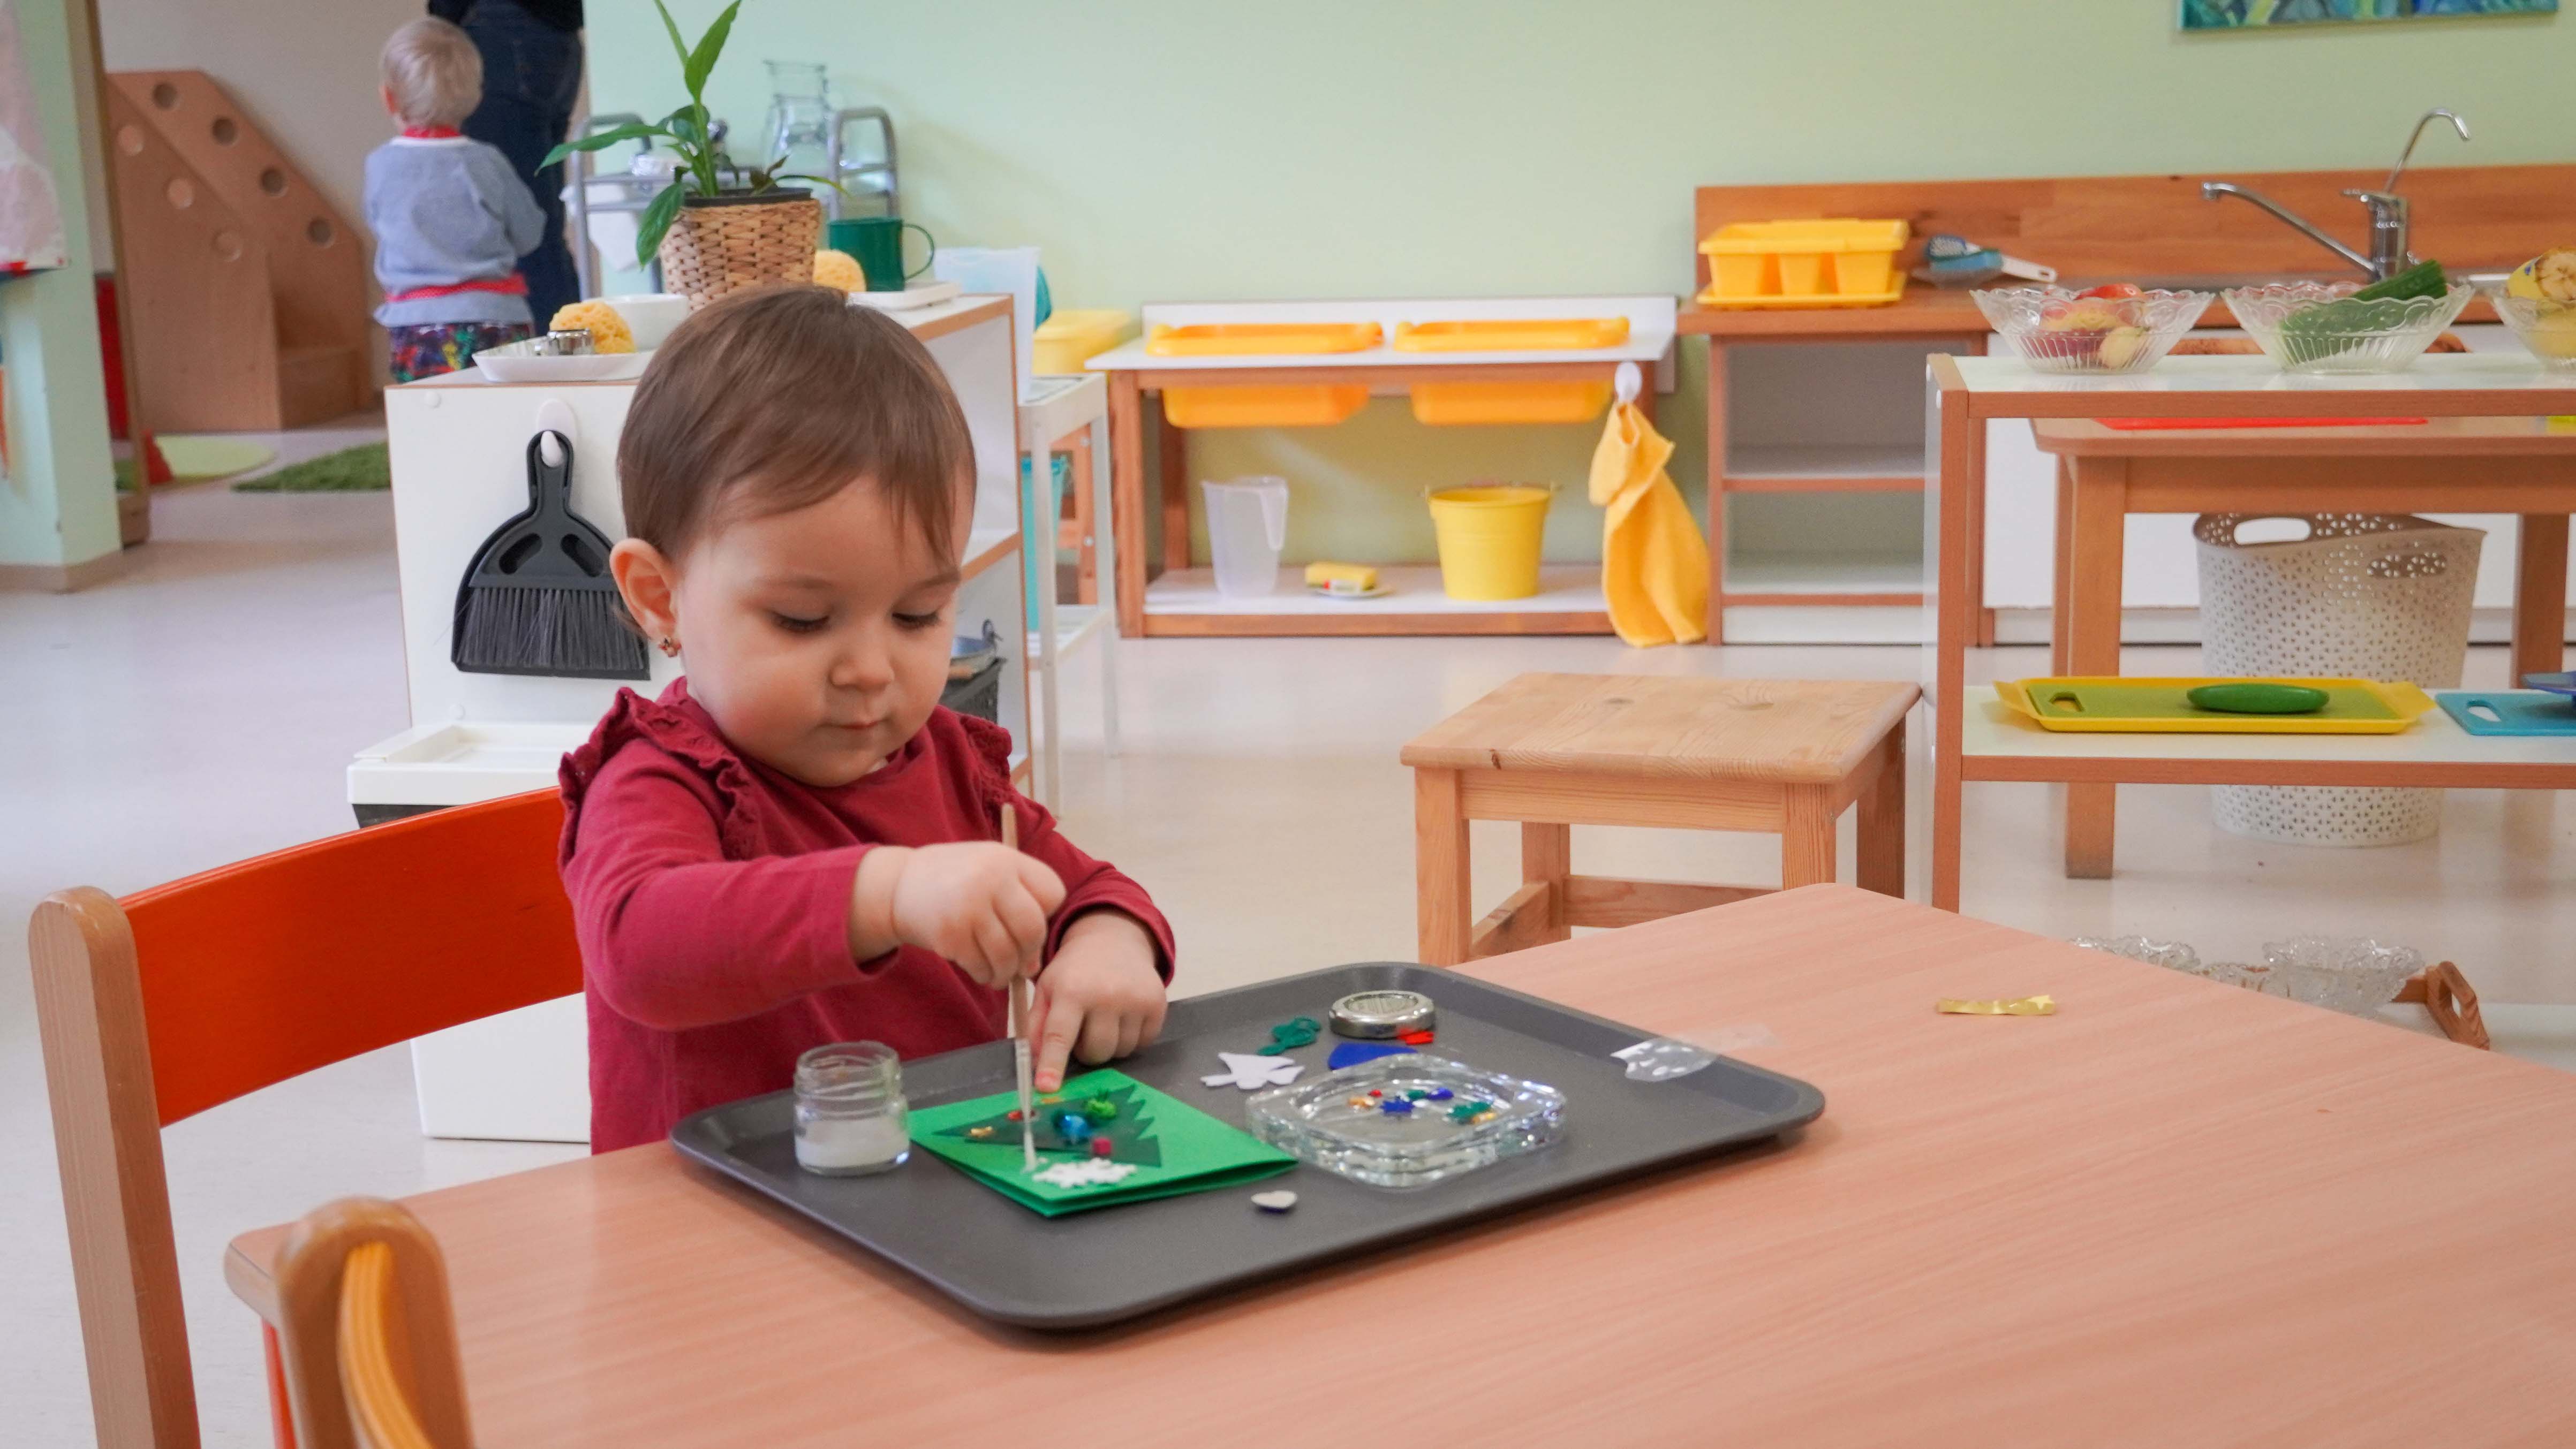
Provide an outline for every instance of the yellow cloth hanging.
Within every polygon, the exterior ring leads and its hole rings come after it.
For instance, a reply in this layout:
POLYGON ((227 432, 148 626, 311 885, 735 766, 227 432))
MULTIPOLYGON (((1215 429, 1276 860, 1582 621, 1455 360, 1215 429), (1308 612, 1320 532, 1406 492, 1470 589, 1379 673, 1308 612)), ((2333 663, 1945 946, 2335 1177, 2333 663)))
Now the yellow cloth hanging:
POLYGON ((1706 546, 1698 524, 1665 469, 1674 445, 1654 430, 1637 404, 1621 403, 1613 409, 1590 470, 1589 500, 1605 508, 1603 582, 1611 622, 1621 641, 1636 647, 1704 640, 1709 574, 1706 546))

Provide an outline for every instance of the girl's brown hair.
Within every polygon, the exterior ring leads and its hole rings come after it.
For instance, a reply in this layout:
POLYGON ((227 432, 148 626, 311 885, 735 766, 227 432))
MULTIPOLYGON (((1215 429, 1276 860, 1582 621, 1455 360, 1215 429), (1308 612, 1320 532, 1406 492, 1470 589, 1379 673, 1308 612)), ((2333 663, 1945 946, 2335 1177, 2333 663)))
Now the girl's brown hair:
POLYGON ((850 305, 835 288, 788 285, 730 294, 687 319, 658 350, 636 390, 619 443, 617 460, 626 529, 674 561, 705 531, 731 519, 787 512, 819 502, 863 478, 886 491, 898 520, 917 526, 942 557, 956 552, 956 516, 974 478, 973 445, 962 410, 929 352, 905 327, 876 311, 850 305))

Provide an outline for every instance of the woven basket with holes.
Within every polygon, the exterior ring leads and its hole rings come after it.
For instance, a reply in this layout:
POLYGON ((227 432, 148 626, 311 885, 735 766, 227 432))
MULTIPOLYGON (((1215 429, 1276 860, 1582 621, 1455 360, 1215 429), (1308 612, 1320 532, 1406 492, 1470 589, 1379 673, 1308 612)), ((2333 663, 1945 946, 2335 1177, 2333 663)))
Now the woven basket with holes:
MULTIPOLYGON (((2483 533, 2404 514, 2206 514, 2196 519, 2204 670, 2211 675, 2350 677, 2410 682, 2427 689, 2456 688, 2461 680, 2483 533), (2239 530, 2258 519, 2282 519, 2307 526, 2304 539, 2268 543, 2240 542, 2239 530)), ((2392 845, 2428 838, 2438 830, 2442 791, 2433 789, 2255 786, 2213 786, 2215 823, 2233 834, 2291 843, 2338 846, 2392 845)))
POLYGON ((823 229, 821 204, 801 193, 789 191, 739 197, 692 198, 680 208, 658 249, 666 291, 685 296, 692 311, 736 289, 782 282, 811 283, 813 257, 823 229))

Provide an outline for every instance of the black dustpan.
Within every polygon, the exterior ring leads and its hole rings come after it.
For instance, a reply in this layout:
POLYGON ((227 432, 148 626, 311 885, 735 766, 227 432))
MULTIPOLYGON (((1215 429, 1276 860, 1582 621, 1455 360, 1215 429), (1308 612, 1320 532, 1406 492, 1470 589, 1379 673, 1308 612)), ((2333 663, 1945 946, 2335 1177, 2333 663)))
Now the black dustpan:
POLYGON ((609 571, 610 540, 570 510, 572 449, 564 434, 547 429, 531 438, 526 451, 530 509, 502 525, 480 546, 462 580, 455 609, 451 660, 460 671, 526 675, 642 680, 650 673, 644 641, 626 616, 609 571))

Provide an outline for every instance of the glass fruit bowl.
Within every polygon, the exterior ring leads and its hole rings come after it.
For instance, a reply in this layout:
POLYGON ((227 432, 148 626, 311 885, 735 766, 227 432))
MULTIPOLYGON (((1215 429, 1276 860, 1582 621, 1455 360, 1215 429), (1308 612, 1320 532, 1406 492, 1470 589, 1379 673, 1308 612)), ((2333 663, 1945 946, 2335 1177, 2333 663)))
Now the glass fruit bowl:
POLYGON ((2283 371, 2322 374, 2391 373, 2409 366, 2449 326, 2476 293, 2476 288, 2454 282, 2439 296, 2350 301, 2362 283, 2304 281, 2229 289, 2222 294, 2238 322, 2283 371))
POLYGON ((2371 939, 2304 936, 2264 944, 2264 963, 2202 962, 2190 945, 2135 936, 2077 937, 2073 944, 2123 956, 2251 990, 2354 1015, 2370 1016, 2394 1000, 2406 981, 2424 968, 2423 956, 2411 948, 2388 946, 2371 939))
POLYGON ((2062 287, 2043 286, 1979 289, 1970 294, 1991 325, 2008 340, 2029 367, 2042 371, 2110 374, 2144 371, 2162 360, 2199 319, 2214 296, 2208 292, 2145 290, 2128 297, 2084 297, 2062 287))
POLYGON ((2501 320, 2545 367, 2576 370, 2576 304, 2507 295, 2500 287, 2487 292, 2501 320))

